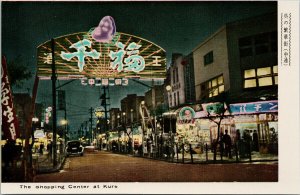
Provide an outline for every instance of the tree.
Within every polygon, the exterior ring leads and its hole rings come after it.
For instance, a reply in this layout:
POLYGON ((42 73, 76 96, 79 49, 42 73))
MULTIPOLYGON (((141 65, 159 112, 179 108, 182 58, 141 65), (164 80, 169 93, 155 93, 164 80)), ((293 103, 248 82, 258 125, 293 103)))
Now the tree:
POLYGON ((31 78, 32 76, 32 72, 28 69, 29 65, 24 63, 23 59, 21 55, 18 55, 16 58, 9 61, 8 62, 8 67, 7 65, 8 71, 8 76, 11 86, 14 86, 18 88, 21 88, 24 82, 24 80, 27 80, 31 78))
POLYGON ((214 156, 214 161, 216 161, 217 149, 217 148, 220 143, 220 131, 222 120, 226 117, 226 113, 227 111, 230 112, 229 107, 226 105, 229 105, 228 94, 226 93, 224 93, 219 96, 220 97, 215 98, 215 100, 217 103, 210 104, 206 106, 207 116, 208 119, 213 122, 217 125, 217 139, 214 141, 217 141, 213 144, 214 156))

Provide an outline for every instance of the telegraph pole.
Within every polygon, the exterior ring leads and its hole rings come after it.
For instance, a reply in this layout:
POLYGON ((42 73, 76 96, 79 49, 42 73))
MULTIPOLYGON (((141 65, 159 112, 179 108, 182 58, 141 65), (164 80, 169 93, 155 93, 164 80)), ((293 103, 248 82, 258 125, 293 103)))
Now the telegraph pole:
POLYGON ((51 39, 52 58, 52 78, 51 76, 52 84, 52 100, 53 122, 52 126, 53 130, 53 147, 52 152, 53 150, 53 167, 56 167, 57 165, 57 144, 56 140, 57 130, 56 117, 57 119, 56 112, 56 80, 57 80, 56 76, 55 59, 54 54, 55 54, 54 50, 55 48, 55 44, 54 39, 51 39))
POLYGON ((106 100, 111 99, 108 97, 107 99, 106 91, 107 87, 103 86, 103 93, 100 98, 102 100, 101 105, 102 106, 104 107, 104 112, 105 116, 104 127, 105 128, 104 131, 107 132, 109 128, 108 127, 107 121, 108 119, 108 113, 107 106, 109 105, 106 100))
POLYGON ((93 125, 93 121, 92 123, 93 119, 92 121, 93 117, 93 109, 91 106, 90 111, 90 126, 91 130, 90 133, 91 131, 90 138, 92 144, 93 134, 93 127, 92 129, 93 125))
POLYGON ((108 126, 107 122, 108 118, 107 113, 107 105, 106 98, 107 100, 106 95, 106 88, 104 85, 104 95, 105 97, 104 102, 105 106, 104 104, 105 114, 105 132, 108 131, 108 126))

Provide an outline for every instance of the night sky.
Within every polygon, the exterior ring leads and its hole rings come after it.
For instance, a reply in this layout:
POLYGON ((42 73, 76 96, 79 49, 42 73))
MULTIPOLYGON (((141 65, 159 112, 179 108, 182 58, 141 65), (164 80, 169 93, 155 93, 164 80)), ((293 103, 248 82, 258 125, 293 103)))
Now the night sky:
MULTIPOLYGON (((34 75, 36 70, 36 49, 38 45, 52 38, 68 34, 87 31, 93 27, 97 26, 99 22, 104 16, 109 15, 113 17, 116 23, 117 31, 135 35, 155 43, 165 49, 167 53, 167 63, 169 66, 171 53, 178 53, 189 54, 196 46, 226 23, 266 13, 277 11, 277 2, 1 2, 1 17, 2 21, 1 32, 2 53, 6 56, 8 61, 14 58, 18 55, 22 55, 24 63, 28 64, 34 75)), ((80 81, 76 81, 62 88, 66 91, 66 95, 68 119, 71 129, 76 130, 82 122, 89 119, 89 107, 100 107, 99 96, 100 87, 81 86, 80 81)), ((145 87, 130 81, 130 85, 126 87, 110 87, 111 103, 111 107, 120 107, 120 100, 130 93, 135 93, 142 96, 149 89, 145 87)), ((45 104, 47 106, 51 106, 51 81, 40 81, 39 85, 37 102, 45 104)), ((33 85, 34 79, 29 79, 21 89, 12 89, 16 92, 31 92, 33 85)), ((58 117, 63 116, 63 112, 58 111, 58 117)), ((65 83, 63 81, 59 81, 57 85, 65 83)))

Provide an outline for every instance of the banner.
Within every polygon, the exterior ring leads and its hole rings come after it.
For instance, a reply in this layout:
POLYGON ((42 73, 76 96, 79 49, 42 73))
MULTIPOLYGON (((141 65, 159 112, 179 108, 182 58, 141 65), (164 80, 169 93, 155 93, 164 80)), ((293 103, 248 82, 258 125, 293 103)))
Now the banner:
POLYGON ((2 127, 3 135, 2 139, 15 140, 19 137, 19 124, 14 111, 13 106, 12 95, 10 86, 7 73, 7 67, 6 60, 4 56, 2 56, 2 60, 1 79, 1 96, 2 116, 2 127))
POLYGON ((275 100, 271 101, 264 101, 256 102, 244 103, 230 104, 230 110, 233 115, 242 114, 252 114, 263 113, 278 112, 278 100, 275 100))

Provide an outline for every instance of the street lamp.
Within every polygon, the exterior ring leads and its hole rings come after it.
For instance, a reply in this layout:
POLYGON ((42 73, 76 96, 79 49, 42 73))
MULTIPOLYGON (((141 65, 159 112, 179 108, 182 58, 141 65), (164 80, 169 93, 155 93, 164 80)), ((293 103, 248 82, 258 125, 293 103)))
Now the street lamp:
POLYGON ((130 112, 131 110, 131 134, 132 138, 131 143, 131 147, 130 145, 132 152, 132 154, 134 154, 133 151, 134 146, 133 135, 133 111, 135 110, 131 109, 130 112))
POLYGON ((133 111, 135 110, 132 109, 130 110, 131 114, 131 123, 133 123, 133 111))
POLYGON ((119 127, 120 123, 119 125, 120 119, 120 115, 118 113, 117 118, 117 127, 119 127))
POLYGON ((32 122, 36 123, 37 122, 40 120, 36 117, 34 117, 33 119, 32 117, 32 122))
POLYGON ((126 113, 124 111, 122 114, 123 116, 124 125, 126 128, 126 113))
POLYGON ((61 119, 61 125, 67 125, 67 120, 63 119, 62 121, 61 119))
POLYGON ((144 111, 145 101, 141 101, 140 108, 141 113, 142 117, 142 121, 143 119, 142 124, 142 154, 144 157, 144 140, 145 126, 144 111))
POLYGON ((171 141, 171 147, 173 147, 173 141, 171 140, 172 136, 171 125, 171 120, 172 116, 170 111, 171 101, 170 95, 172 88, 169 84, 168 86, 167 84, 166 89, 168 93, 168 101, 169 99, 168 104, 168 115, 166 116, 169 116, 169 137, 168 141, 171 141))

